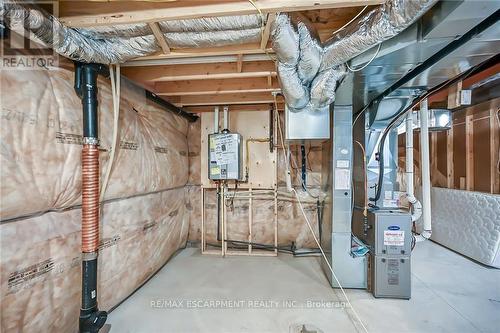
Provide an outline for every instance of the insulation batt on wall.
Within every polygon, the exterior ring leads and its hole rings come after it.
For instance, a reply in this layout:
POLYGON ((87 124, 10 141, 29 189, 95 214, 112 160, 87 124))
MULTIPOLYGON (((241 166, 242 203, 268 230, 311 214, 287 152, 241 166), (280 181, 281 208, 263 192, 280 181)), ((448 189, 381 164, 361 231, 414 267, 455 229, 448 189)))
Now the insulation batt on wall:
MULTIPOLYGON (((0 205, 1 324, 2 332, 77 332, 80 301, 80 287, 81 169, 82 119, 81 102, 73 90, 73 71, 62 68, 50 68, 50 70, 2 71, 1 140, 0 162, 4 178, 0 185, 1 200, 0 205)), ((142 90, 123 79, 119 134, 119 148, 112 171, 101 212, 101 238, 99 262, 99 307, 107 311, 129 295, 165 263, 172 254, 186 243, 190 211, 185 201, 189 161, 187 139, 188 125, 186 120, 148 103, 142 90)), ((112 137, 112 99, 108 80, 99 79, 99 110, 100 156, 101 172, 106 169, 112 137)), ((62 62, 63 67, 72 68, 72 63, 62 62)))

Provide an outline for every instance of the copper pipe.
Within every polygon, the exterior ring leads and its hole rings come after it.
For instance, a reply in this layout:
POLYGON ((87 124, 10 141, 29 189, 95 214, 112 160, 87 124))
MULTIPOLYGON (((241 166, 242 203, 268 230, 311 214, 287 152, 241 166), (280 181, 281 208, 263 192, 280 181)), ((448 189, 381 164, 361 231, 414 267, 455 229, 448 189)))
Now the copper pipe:
POLYGON ((99 240, 99 151, 97 145, 88 144, 84 144, 82 152, 82 252, 88 253, 97 251, 99 240))

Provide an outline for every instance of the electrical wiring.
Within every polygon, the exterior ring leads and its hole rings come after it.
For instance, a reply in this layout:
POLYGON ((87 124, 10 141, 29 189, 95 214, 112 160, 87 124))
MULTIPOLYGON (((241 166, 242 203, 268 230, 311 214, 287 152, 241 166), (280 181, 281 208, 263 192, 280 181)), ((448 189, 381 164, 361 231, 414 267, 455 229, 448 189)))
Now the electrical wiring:
MULTIPOLYGON (((285 156, 284 155, 285 160, 285 164, 287 172, 289 172, 291 166, 289 160, 286 156, 290 156, 290 150, 288 145, 288 150, 286 147, 284 143, 283 134, 278 113, 277 122, 278 126, 278 130, 281 142, 285 156)), ((305 192, 310 196, 315 199, 319 199, 320 195, 313 195, 305 185, 302 181, 303 180, 299 177, 301 183, 301 187, 304 188, 305 192)), ((293 163, 295 170, 298 170, 298 166, 296 161, 295 158, 291 157, 290 159, 293 163)), ((276 112, 278 112, 277 103, 276 95, 274 95, 274 104, 276 112)))
MULTIPOLYGON (((261 36, 265 35, 264 34, 265 28, 265 23, 264 25, 265 19, 264 14, 261 10, 253 0, 248 0, 250 4, 254 7, 260 16, 261 18, 261 36)), ((266 54, 272 61, 276 61, 276 57, 271 56, 267 49, 267 46, 264 46, 264 51, 266 54)))
POLYGON ((111 85, 113 104, 113 127, 112 142, 110 150, 110 154, 105 174, 101 188, 100 193, 100 202, 103 201, 111 172, 116 154, 117 143, 118 139, 119 124, 120 102, 121 88, 120 81, 121 83, 120 74, 120 66, 118 63, 116 66, 116 76, 112 65, 109 66, 111 85))
MULTIPOLYGON (((368 200, 367 177, 366 166, 366 152, 364 147, 359 141, 355 140, 355 143, 359 146, 362 151, 363 161, 363 170, 364 180, 363 178, 364 186, 364 200, 363 215, 367 218, 368 200)), ((352 196, 354 199, 354 194, 352 196)))
POLYGON ((345 292, 345 291, 337 277, 322 248, 319 241, 315 235, 311 224, 308 219, 298 195, 295 189, 292 189, 296 196, 298 201, 299 207, 303 215, 308 227, 311 232, 314 239, 319 248, 324 259, 328 267, 332 273, 332 275, 339 287, 347 303, 351 309, 355 317, 363 329, 364 332, 368 332, 367 328, 366 328, 357 312, 352 305, 348 297, 345 292))
POLYGON ((358 18, 359 18, 362 13, 368 8, 368 5, 365 5, 358 14, 354 16, 351 20, 346 23, 341 27, 333 32, 332 35, 333 36, 342 30, 344 30, 344 29, 358 18))
MULTIPOLYGON (((301 212, 311 233, 313 237, 315 242, 320 250, 322 256, 331 272, 333 277, 338 285, 347 303, 351 309, 356 319, 362 327, 364 332, 368 332, 367 328, 366 328, 357 312, 352 305, 345 291, 337 277, 333 269, 326 256, 322 247, 315 234, 311 224, 306 214, 298 193, 292 186, 292 191, 296 198, 301 212)), ((282 132, 281 127, 282 126, 278 125, 279 134, 282 146, 284 147, 283 133, 282 132)), ((286 161, 286 154, 284 150, 283 153, 286 161)), ((276 101, 276 96, 275 99, 275 104, 277 104, 276 101)), ((284 162, 288 165, 288 161, 284 162)), ((279 118, 277 123, 279 124, 279 118)))
POLYGON ((379 53, 381 48, 381 44, 379 44, 377 49, 375 53, 369 61, 364 65, 358 68, 352 69, 347 62, 345 64, 348 69, 352 72, 358 72, 364 69, 372 63, 374 59, 378 56, 379 53))

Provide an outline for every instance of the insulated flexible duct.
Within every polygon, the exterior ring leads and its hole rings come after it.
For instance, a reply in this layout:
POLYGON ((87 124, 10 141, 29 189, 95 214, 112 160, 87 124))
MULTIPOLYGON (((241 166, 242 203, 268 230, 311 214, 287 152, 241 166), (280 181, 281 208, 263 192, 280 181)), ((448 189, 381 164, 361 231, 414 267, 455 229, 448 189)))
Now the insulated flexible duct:
MULTIPOLYGON (((42 42, 53 49, 61 55, 80 62, 107 64, 118 64, 134 58, 151 54, 161 50, 156 39, 149 25, 144 23, 88 28, 69 28, 63 25, 57 18, 34 6, 30 6, 28 2, 20 2, 0 0, 0 14, 9 28, 16 31, 27 29, 33 34, 32 38, 42 42)), ((200 47, 211 47, 238 44, 259 42, 263 24, 261 15, 250 15, 215 17, 168 21, 158 23, 162 33, 171 48, 200 47)))
POLYGON ((414 22, 438 0, 387 0, 384 4, 352 21, 322 45, 313 26, 304 16, 280 13, 276 18, 273 29, 273 48, 279 61, 278 71, 283 92, 287 106, 296 111, 306 108, 316 110, 331 104, 335 98, 335 91, 337 84, 347 73, 344 63, 374 46, 398 34, 414 22))

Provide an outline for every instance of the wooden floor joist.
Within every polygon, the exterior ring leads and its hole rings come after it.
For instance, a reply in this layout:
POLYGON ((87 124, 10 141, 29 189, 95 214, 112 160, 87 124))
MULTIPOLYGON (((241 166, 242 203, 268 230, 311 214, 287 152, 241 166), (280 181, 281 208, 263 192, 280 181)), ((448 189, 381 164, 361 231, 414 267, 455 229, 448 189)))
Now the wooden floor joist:
POLYGON ((273 93, 281 91, 277 78, 276 61, 270 39, 272 29, 277 13, 300 11, 309 18, 324 39, 359 13, 363 6, 381 4, 385 0, 190 0, 177 0, 158 2, 137 3, 133 1, 102 2, 98 3, 92 2, 62 0, 60 6, 61 22, 70 27, 91 27, 124 24, 148 24, 161 50, 155 54, 130 60, 123 67, 122 72, 126 77, 177 105, 191 107, 202 107, 217 105, 245 105, 244 109, 249 110, 253 107, 261 110, 274 101, 273 93), (162 21, 218 16, 234 16, 260 13, 266 22, 262 25, 260 40, 252 43, 200 48, 176 48, 168 44, 158 24, 162 21))
MULTIPOLYGON (((267 111, 271 110, 272 103, 262 103, 260 104, 253 104, 231 105, 229 107, 229 111, 267 111)), ((189 112, 195 113, 212 112, 214 111, 214 106, 187 106, 183 108, 183 109, 189 112)), ((283 112, 284 108, 284 104, 281 100, 278 104, 278 110, 283 112)))
POLYGON ((218 105, 228 105, 249 104, 272 103, 274 102, 274 98, 270 92, 260 92, 258 93, 246 93, 230 94, 208 95, 175 96, 172 103, 182 107, 189 106, 218 105))
POLYGON ((276 79, 271 81, 269 86, 267 77, 255 77, 253 78, 239 78, 229 79, 207 80, 192 80, 184 81, 162 82, 156 82, 154 86, 154 90, 158 95, 171 96, 193 95, 220 94, 252 92, 279 91, 280 89, 279 85, 276 79))
POLYGON ((212 79, 235 78, 242 78, 276 76, 277 75, 274 62, 268 61, 255 61, 253 62, 246 62, 242 69, 241 73, 238 73, 237 63, 216 63, 200 64, 178 65, 153 66, 141 67, 127 67, 122 70, 123 74, 132 80, 139 81, 174 81, 189 80, 212 79))
POLYGON ((187 19, 201 17, 258 14, 256 6, 261 13, 269 13, 299 11, 330 8, 338 8, 379 4, 385 2, 382 0, 254 0, 253 4, 248 1, 240 1, 216 3, 211 3, 207 1, 203 4, 190 5, 188 1, 178 1, 174 2, 169 6, 165 5, 159 6, 155 9, 150 8, 142 10, 139 9, 127 11, 120 10, 103 14, 98 11, 86 15, 64 16, 60 19, 64 24, 70 27, 90 27, 120 24, 146 23, 170 20, 187 19))

